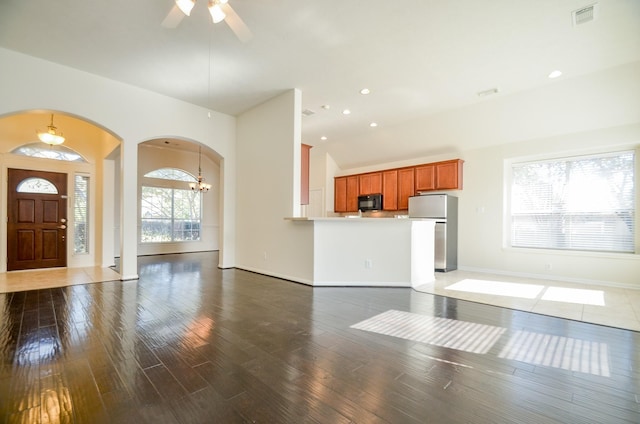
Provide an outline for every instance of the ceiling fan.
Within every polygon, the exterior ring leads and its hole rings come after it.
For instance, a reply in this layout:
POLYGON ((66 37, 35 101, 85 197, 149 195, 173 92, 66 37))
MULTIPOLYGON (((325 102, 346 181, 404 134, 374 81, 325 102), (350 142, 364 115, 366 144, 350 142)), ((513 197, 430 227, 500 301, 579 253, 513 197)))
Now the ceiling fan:
MULTIPOLYGON (((251 32, 244 22, 230 5, 227 0, 208 0, 208 9, 214 24, 225 21, 231 29, 242 42, 248 42, 253 36, 251 32)), ((185 16, 190 16, 191 11, 195 5, 196 0, 175 0, 175 4, 163 21, 161 25, 166 28, 171 29, 176 28, 185 16)))

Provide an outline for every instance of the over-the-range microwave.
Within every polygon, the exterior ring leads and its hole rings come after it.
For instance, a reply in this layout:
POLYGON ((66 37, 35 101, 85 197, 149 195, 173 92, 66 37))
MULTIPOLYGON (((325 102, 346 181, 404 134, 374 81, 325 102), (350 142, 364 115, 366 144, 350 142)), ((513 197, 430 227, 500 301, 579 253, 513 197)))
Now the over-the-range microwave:
POLYGON ((367 211, 382 210, 382 194, 373 194, 369 195, 364 195, 358 196, 358 209, 361 211, 367 211))

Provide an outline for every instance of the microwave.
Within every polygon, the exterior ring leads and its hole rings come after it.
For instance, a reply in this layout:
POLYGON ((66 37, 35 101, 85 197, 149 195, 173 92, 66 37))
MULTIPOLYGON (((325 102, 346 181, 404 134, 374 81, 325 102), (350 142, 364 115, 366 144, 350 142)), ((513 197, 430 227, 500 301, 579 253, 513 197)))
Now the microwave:
POLYGON ((373 194, 367 195, 358 196, 358 209, 361 211, 369 211, 382 210, 382 194, 373 194))

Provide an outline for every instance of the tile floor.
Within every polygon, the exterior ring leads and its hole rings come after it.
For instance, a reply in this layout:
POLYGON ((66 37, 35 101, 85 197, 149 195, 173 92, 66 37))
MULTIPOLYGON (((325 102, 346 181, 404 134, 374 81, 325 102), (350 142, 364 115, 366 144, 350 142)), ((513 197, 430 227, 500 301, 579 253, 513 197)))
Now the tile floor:
MULTIPOLYGON (((580 321, 626 329, 640 331, 640 290, 579 284, 556 281, 514 277, 492 274, 458 270, 445 273, 436 273, 436 282, 417 287, 418 291, 486 304, 580 321)), ((110 268, 92 267, 83 268, 66 268, 0 273, 0 293, 12 292, 119 280, 119 274, 110 268)))
POLYGON ((639 289, 631 289, 590 285, 540 279, 513 277, 502 275, 457 270, 446 273, 436 273, 436 282, 417 287, 418 291, 519 310, 631 330, 640 331, 640 277, 639 281, 639 289))

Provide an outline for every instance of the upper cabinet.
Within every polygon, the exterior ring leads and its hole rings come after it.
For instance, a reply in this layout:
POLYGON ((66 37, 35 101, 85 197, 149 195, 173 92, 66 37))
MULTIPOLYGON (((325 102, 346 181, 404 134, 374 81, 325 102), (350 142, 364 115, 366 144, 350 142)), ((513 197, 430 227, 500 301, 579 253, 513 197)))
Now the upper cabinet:
POLYGON ((370 173, 358 175, 359 191, 359 195, 379 194, 382 193, 382 172, 377 172, 375 173, 370 173))
POLYGON ((391 170, 382 172, 382 188, 383 210, 389 210, 393 211, 398 209, 398 170, 391 170))
POLYGON ((408 203, 409 197, 415 195, 414 180, 414 168, 404 168, 398 170, 398 210, 408 210, 408 203))
POLYGON ((428 164, 415 167, 415 191, 423 191, 432 190, 436 189, 436 166, 432 164, 428 164))
POLYGON ((311 145, 301 144, 301 188, 300 203, 303 205, 309 205, 309 176, 310 154, 311 145))
POLYGON ((437 190, 457 190, 462 189, 462 177, 463 159, 445 161, 425 164, 410 167, 339 177, 335 177, 335 212, 350 212, 357 211, 357 195, 362 195, 382 193, 383 197, 383 210, 391 211, 396 210, 408 210, 408 198, 419 192, 437 190))
POLYGON ((334 212, 352 212, 357 211, 358 183, 358 175, 353 176, 337 177, 334 180, 334 212))
POLYGON ((463 161, 459 159, 437 163, 435 167, 436 186, 435 189, 441 190, 446 189, 455 190, 462 189, 462 168, 463 161))

